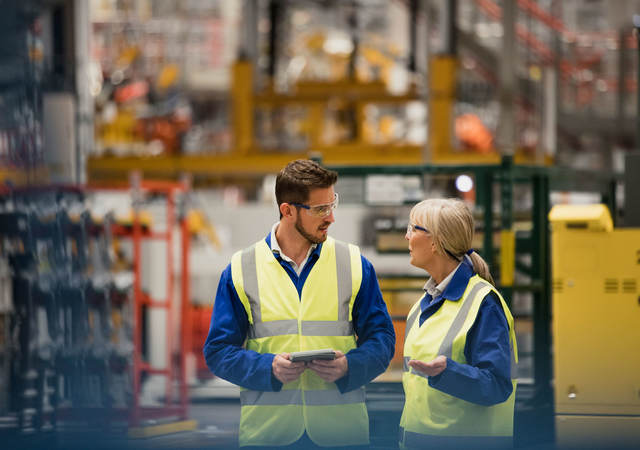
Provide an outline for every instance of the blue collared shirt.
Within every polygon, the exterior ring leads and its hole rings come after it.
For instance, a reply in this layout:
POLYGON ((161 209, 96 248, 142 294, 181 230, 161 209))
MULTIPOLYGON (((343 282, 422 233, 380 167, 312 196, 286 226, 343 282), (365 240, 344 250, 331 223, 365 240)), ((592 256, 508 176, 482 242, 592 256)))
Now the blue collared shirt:
MULTIPOLYGON (((513 388, 510 376, 511 372, 511 360, 508 323, 499 299, 492 291, 483 300, 474 323, 468 332, 464 352, 468 364, 462 364, 447 358, 446 370, 436 376, 429 377, 429 385, 445 393, 473 403, 488 406, 505 401, 512 392, 513 388)), ((421 313, 418 323, 421 325, 442 306, 445 300, 452 301, 460 301, 470 279, 474 274, 471 265, 465 260, 458 268, 442 294, 434 299, 429 294, 425 294, 420 303, 421 313)))
MULTIPOLYGON (((207 365, 214 374, 232 383, 248 389, 263 391, 279 391, 283 384, 272 375, 272 362, 275 355, 270 353, 262 354, 242 348, 247 336, 249 324, 247 315, 233 284, 230 264, 222 273, 218 287, 209 332, 204 345, 203 352, 207 365)), ((357 347, 347 353, 348 371, 346 375, 335 382, 341 393, 350 391, 366 384, 385 371, 393 355, 395 347, 395 332, 380 290, 374 268, 368 260, 362 256, 362 282, 354 303, 352 314, 354 329, 357 336, 357 347)), ((299 277, 289 263, 276 254, 274 256, 285 270, 297 289, 299 296, 310 272, 320 256, 322 245, 318 245, 311 253, 299 277)), ((265 239, 267 245, 271 246, 271 232, 265 239)))

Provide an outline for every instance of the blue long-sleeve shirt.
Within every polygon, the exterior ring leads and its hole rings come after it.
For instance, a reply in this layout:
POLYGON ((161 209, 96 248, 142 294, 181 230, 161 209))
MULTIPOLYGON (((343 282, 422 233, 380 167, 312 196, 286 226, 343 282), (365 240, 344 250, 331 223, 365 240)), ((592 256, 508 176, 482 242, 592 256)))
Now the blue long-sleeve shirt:
MULTIPOLYGON (((279 391, 283 384, 272 375, 272 362, 275 355, 270 353, 262 354, 243 348, 249 326, 248 317, 233 284, 230 264, 222 273, 218 287, 209 332, 204 345, 203 351, 206 362, 211 371, 221 378, 248 389, 263 391, 279 391)), ((335 382, 340 392, 344 393, 362 386, 372 380, 386 369, 393 355, 395 346, 395 335, 392 322, 381 294, 374 268, 368 260, 362 256, 362 282, 354 303, 352 314, 354 330, 357 336, 357 347, 347 353, 348 371, 346 375, 335 382)), ((310 272, 319 258, 322 247, 321 243, 311 253, 299 277, 288 262, 274 252, 274 256, 285 270, 297 289, 299 296, 310 272)), ((267 245, 271 245, 271 233, 265 238, 267 245)))
MULTIPOLYGON (((464 352, 468 364, 461 364, 448 358, 445 370, 437 376, 429 377, 429 385, 443 392, 470 402, 487 406, 503 402, 509 397, 513 389, 511 378, 511 359, 508 323, 499 299, 492 291, 483 299, 474 323, 468 332, 464 352)), ((442 306, 444 300, 459 301, 463 295, 470 278, 474 275, 470 264, 465 260, 459 267, 442 294, 434 299, 428 293, 421 299, 419 323, 421 325, 442 306)))

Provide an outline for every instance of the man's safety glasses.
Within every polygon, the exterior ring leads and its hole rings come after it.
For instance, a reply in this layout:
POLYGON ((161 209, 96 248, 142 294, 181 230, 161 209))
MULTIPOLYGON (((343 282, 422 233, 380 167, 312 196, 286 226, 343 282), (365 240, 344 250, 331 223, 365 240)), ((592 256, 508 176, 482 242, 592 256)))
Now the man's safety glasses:
POLYGON ((409 223, 407 227, 407 235, 410 236, 416 231, 414 230, 419 230, 425 232, 425 233, 429 233, 429 231, 425 228, 418 225, 413 224, 409 223))
POLYGON ((337 208, 339 200, 338 194, 336 192, 334 195, 334 201, 330 203, 318 205, 308 205, 297 203, 290 203, 291 205, 305 209, 309 215, 316 217, 322 218, 330 215, 333 210, 337 208))

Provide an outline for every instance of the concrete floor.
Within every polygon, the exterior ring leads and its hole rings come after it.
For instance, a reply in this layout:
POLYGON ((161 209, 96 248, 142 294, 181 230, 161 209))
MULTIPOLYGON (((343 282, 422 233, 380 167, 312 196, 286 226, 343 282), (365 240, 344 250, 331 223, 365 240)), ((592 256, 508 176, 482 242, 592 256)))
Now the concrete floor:
MULTIPOLYGON (((9 445, 1 448, 30 449, 53 448, 69 450, 91 449, 106 450, 179 449, 237 449, 238 426, 240 414, 240 407, 236 388, 223 385, 221 389, 193 389, 192 402, 189 408, 189 417, 197 421, 198 425, 196 430, 140 439, 128 439, 124 430, 106 432, 97 428, 77 426, 64 432, 53 433, 46 435, 12 437, 0 441, 9 445)), ((397 436, 400 414, 404 400, 401 388, 398 384, 376 383, 377 387, 367 390, 367 405, 370 417, 371 449, 386 449, 397 448, 397 436)), ((523 405, 527 402, 519 402, 520 406, 516 412, 515 430, 516 434, 516 448, 535 450, 546 450, 553 449, 551 432, 548 418, 551 414, 545 414, 538 410, 527 410, 523 405)), ((0 439, 4 436, 0 432, 0 439)))

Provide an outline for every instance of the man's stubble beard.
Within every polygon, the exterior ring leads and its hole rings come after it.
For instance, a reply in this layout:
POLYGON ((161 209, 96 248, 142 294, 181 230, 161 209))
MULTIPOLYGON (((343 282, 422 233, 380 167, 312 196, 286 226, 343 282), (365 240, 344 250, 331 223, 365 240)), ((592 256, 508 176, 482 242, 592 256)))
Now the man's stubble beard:
MULTIPOLYGON (((312 235, 306 231, 303 227, 301 223, 300 216, 298 216, 295 223, 295 229, 306 239, 313 244, 318 244, 323 243, 326 239, 326 235, 318 238, 312 235)), ((328 224, 329 223, 324 223, 323 225, 328 224)))

